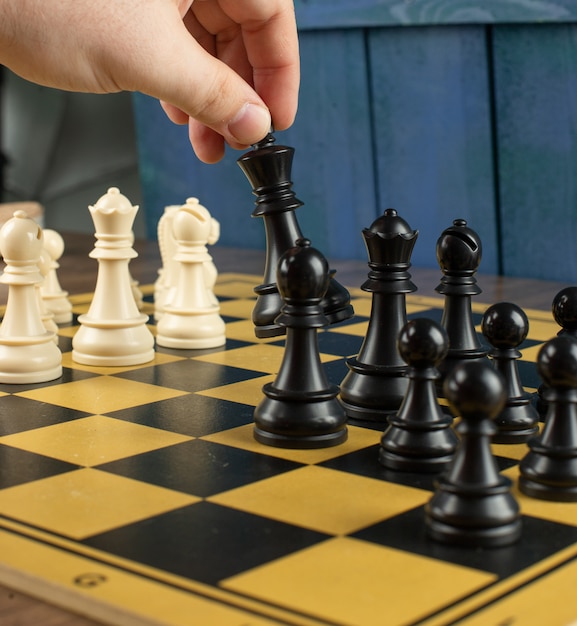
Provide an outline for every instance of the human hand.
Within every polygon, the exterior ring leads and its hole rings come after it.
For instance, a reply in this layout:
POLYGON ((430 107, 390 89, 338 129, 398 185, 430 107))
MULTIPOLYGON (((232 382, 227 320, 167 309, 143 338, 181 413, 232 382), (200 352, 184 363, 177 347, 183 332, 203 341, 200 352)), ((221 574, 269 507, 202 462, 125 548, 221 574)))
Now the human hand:
POLYGON ((264 138, 272 123, 281 131, 293 122, 297 107, 299 76, 298 45, 292 0, 109 0, 94 4, 91 0, 59 0, 49 3, 38 0, 0 0, 0 62, 29 81, 65 90, 99 93, 138 91, 160 99, 169 119, 178 124, 188 123, 191 143, 200 159, 208 163, 219 161, 223 154, 225 141, 235 148, 243 148, 264 138))

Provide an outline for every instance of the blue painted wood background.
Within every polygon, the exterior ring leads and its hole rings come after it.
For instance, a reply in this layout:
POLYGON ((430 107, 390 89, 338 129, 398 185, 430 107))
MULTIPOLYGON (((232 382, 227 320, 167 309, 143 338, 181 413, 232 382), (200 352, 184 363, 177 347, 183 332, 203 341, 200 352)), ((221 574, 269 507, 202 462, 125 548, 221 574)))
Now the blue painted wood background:
MULTIPOLYGON (((296 148, 293 173, 295 192, 306 204, 296 212, 303 231, 331 260, 349 258, 367 259, 361 231, 387 208, 392 206, 420 233, 413 255, 413 265, 436 268, 435 243, 441 231, 462 216, 481 236, 484 249, 480 272, 577 282, 577 4, 574 0, 488 0, 484 2, 455 0, 299 0, 295 3, 300 32, 302 79, 298 117, 292 129, 277 135, 277 141, 296 148)), ((188 196, 197 196, 221 223, 221 245, 264 248, 264 234, 260 218, 250 218, 254 203, 250 187, 235 161, 241 153, 229 151, 222 163, 208 166, 198 162, 189 145, 186 129, 169 123, 156 101, 137 94, 134 99, 143 193, 149 238, 156 237, 156 224, 166 205, 182 203, 188 196)))

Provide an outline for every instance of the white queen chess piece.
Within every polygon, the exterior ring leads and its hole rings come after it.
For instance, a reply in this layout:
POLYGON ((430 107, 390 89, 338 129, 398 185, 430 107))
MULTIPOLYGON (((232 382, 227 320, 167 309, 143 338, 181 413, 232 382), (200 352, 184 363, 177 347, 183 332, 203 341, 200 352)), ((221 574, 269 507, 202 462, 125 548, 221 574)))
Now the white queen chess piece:
POLYGON ((206 248, 214 225, 208 210, 195 198, 189 198, 186 203, 175 212, 171 222, 174 238, 177 243, 177 251, 173 258, 179 265, 177 286, 172 297, 164 304, 162 316, 157 325, 157 344, 164 347, 182 349, 201 349, 217 347, 226 344, 225 325, 219 313, 220 308, 218 302, 213 299, 207 286, 206 264, 212 260, 206 248))
POLYGON ((87 313, 79 317, 80 328, 73 339, 72 359, 78 363, 101 366, 125 366, 150 362, 154 357, 154 337, 147 326, 148 316, 139 311, 133 295, 130 275, 128 267, 130 260, 138 256, 132 245, 132 228, 138 207, 134 205, 113 186, 89 209, 96 229, 96 244, 89 256, 98 260, 98 275, 93 299, 87 313))
POLYGON ((6 265, 0 281, 8 286, 8 297, 5 314, 0 327, 0 382, 11 384, 26 384, 46 382, 60 377, 62 373, 62 353, 54 341, 54 333, 47 330, 44 326, 38 301, 37 286, 43 279, 38 267, 43 244, 42 228, 23 211, 19 210, 4 225, 0 230, 0 249, 6 265))

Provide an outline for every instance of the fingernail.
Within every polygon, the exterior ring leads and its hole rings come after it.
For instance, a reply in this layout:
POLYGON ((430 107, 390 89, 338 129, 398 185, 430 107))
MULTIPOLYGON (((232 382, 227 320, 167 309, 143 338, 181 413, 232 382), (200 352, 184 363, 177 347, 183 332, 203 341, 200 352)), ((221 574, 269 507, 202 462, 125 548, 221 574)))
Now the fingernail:
POLYGON ((269 130, 271 123, 271 119, 269 111, 265 107, 252 103, 246 103, 228 125, 228 131, 237 142, 244 145, 250 145, 258 141, 264 137, 269 130))

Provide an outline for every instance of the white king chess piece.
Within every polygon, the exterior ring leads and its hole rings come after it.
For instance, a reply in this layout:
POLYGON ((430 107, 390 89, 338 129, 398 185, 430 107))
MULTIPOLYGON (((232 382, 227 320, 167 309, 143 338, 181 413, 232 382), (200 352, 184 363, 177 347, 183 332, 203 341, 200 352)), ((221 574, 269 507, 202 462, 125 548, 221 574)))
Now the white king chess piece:
POLYGON ((139 312, 133 293, 128 265, 130 260, 138 256, 132 245, 132 228, 138 207, 134 205, 113 186, 89 209, 96 229, 96 244, 89 256, 98 260, 98 275, 93 299, 87 313, 79 317, 80 328, 73 339, 72 359, 79 363, 98 366, 126 366, 150 362, 154 357, 154 337, 147 326, 148 316, 139 312))
POLYGON ((206 246, 214 226, 208 210, 200 204, 197 198, 189 198, 186 203, 173 214, 172 227, 177 249, 174 259, 179 265, 177 286, 171 299, 165 303, 162 316, 157 325, 157 344, 164 347, 182 349, 201 349, 217 347, 225 344, 225 324, 219 313, 220 308, 218 302, 211 298, 207 285, 205 264, 211 261, 206 246))
POLYGON ((19 210, 0 228, 0 251, 6 264, 4 272, 0 278, 0 282, 8 286, 8 297, 5 314, 0 327, 0 382, 12 384, 25 384, 46 382, 60 377, 62 373, 62 353, 54 341, 54 333, 45 329, 38 302, 37 285, 43 281, 38 265, 43 245, 42 228, 24 212, 19 210))

